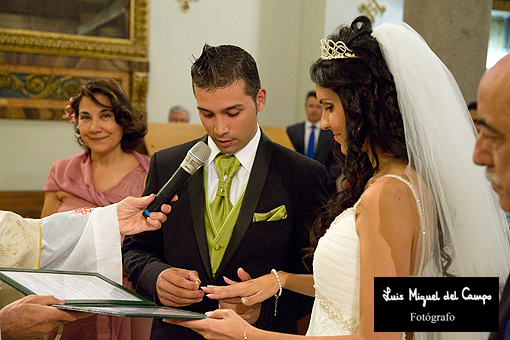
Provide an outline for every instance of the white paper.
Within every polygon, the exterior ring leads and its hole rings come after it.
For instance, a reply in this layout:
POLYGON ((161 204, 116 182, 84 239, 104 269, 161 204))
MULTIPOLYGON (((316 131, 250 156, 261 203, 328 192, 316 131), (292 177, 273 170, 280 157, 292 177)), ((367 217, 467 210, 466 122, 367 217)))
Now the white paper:
POLYGON ((0 271, 2 273, 38 295, 51 295, 59 299, 70 300, 111 300, 134 301, 143 301, 120 288, 113 285, 96 276, 88 275, 80 275, 66 274, 22 272, 0 271))

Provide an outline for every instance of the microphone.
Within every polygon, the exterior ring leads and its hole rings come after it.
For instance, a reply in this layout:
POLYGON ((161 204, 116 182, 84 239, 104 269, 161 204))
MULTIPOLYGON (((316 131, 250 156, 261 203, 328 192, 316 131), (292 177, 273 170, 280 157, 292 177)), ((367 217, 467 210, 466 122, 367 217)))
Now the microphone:
POLYGON ((150 212, 159 211, 161 210, 161 206, 172 199, 181 185, 203 165, 211 153, 211 150, 208 145, 201 141, 199 141, 190 149, 179 167, 165 185, 160 189, 155 198, 142 213, 145 218, 149 217, 150 212))

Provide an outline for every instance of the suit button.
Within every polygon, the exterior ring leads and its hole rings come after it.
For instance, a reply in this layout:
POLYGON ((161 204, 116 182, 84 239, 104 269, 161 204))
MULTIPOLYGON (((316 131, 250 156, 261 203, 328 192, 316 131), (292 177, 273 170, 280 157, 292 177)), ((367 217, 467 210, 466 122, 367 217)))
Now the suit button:
POLYGON ((222 247, 218 244, 215 244, 214 247, 215 250, 218 250, 222 247))

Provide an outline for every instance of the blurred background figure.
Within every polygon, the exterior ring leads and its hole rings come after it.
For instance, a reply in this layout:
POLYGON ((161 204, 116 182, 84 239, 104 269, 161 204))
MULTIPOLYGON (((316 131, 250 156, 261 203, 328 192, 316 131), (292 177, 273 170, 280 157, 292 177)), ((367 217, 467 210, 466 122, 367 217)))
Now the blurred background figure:
MULTIPOLYGON (((147 130, 146 122, 141 112, 133 108, 128 97, 118 82, 112 79, 91 80, 79 89, 78 94, 70 99, 69 104, 66 108, 66 116, 75 126, 75 132, 79 144, 85 148, 84 152, 56 162, 51 166, 44 189, 45 195, 41 218, 55 213, 86 207, 101 207, 118 202, 128 196, 142 196, 146 176, 149 168, 149 158, 134 151, 142 142, 147 130)), ((140 340, 149 339, 152 319, 132 319, 99 315, 66 324, 61 339, 83 339, 94 340, 103 338, 128 340, 133 339, 140 340)), ((125 276, 122 283, 126 288, 133 289, 125 276)), ((54 338, 55 334, 50 334, 50 339, 54 338)))
POLYGON ((317 98, 316 91, 308 91, 305 103, 305 110, 307 118, 305 122, 298 123, 287 127, 287 133, 296 151, 318 161, 324 165, 328 171, 328 192, 331 195, 337 192, 336 180, 341 172, 339 168, 334 166, 335 161, 333 156, 334 136, 332 130, 321 130, 321 124, 322 106, 317 98))
POLYGON ((176 105, 176 106, 171 107, 170 112, 169 110, 168 122, 175 122, 188 123, 189 121, 189 113, 184 107, 176 105))

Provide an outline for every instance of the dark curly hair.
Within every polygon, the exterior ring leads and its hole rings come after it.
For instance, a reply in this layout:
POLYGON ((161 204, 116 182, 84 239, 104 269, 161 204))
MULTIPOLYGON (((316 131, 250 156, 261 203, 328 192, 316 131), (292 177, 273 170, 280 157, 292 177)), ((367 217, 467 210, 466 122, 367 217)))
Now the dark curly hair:
MULTIPOLYGON (((111 110, 114 114, 116 123, 122 127, 123 135, 121 141, 121 147, 124 152, 131 152, 137 148, 143 141, 143 139, 147 132, 147 123, 143 113, 132 106, 127 95, 118 82, 113 79, 107 78, 92 80, 80 87, 77 95, 73 97, 72 108, 76 115, 77 122, 79 119, 79 105, 81 100, 84 96, 89 98, 96 104, 100 106, 111 110), (102 94, 110 100, 111 106, 109 107, 102 104, 94 97, 97 94, 102 94)), ((81 137, 79 132, 78 123, 75 124, 75 132, 79 144, 88 149, 81 137)))
POLYGON ((346 209, 354 205, 363 192, 367 183, 379 166, 379 154, 408 162, 402 117, 398 106, 396 89, 393 77, 385 62, 378 43, 372 35, 372 26, 368 17, 360 16, 353 21, 351 25, 338 27, 328 38, 336 42, 343 41, 358 58, 333 59, 329 60, 318 59, 310 68, 311 79, 316 85, 333 90, 340 98, 345 114, 347 151, 345 155, 341 153, 339 144, 335 143, 333 152, 341 164, 344 177, 343 190, 333 196, 329 201, 324 211, 315 221, 311 231, 311 245, 314 250, 319 240, 336 216, 346 209), (374 158, 374 164, 372 164, 366 152, 362 151, 365 142, 368 142, 374 158))

